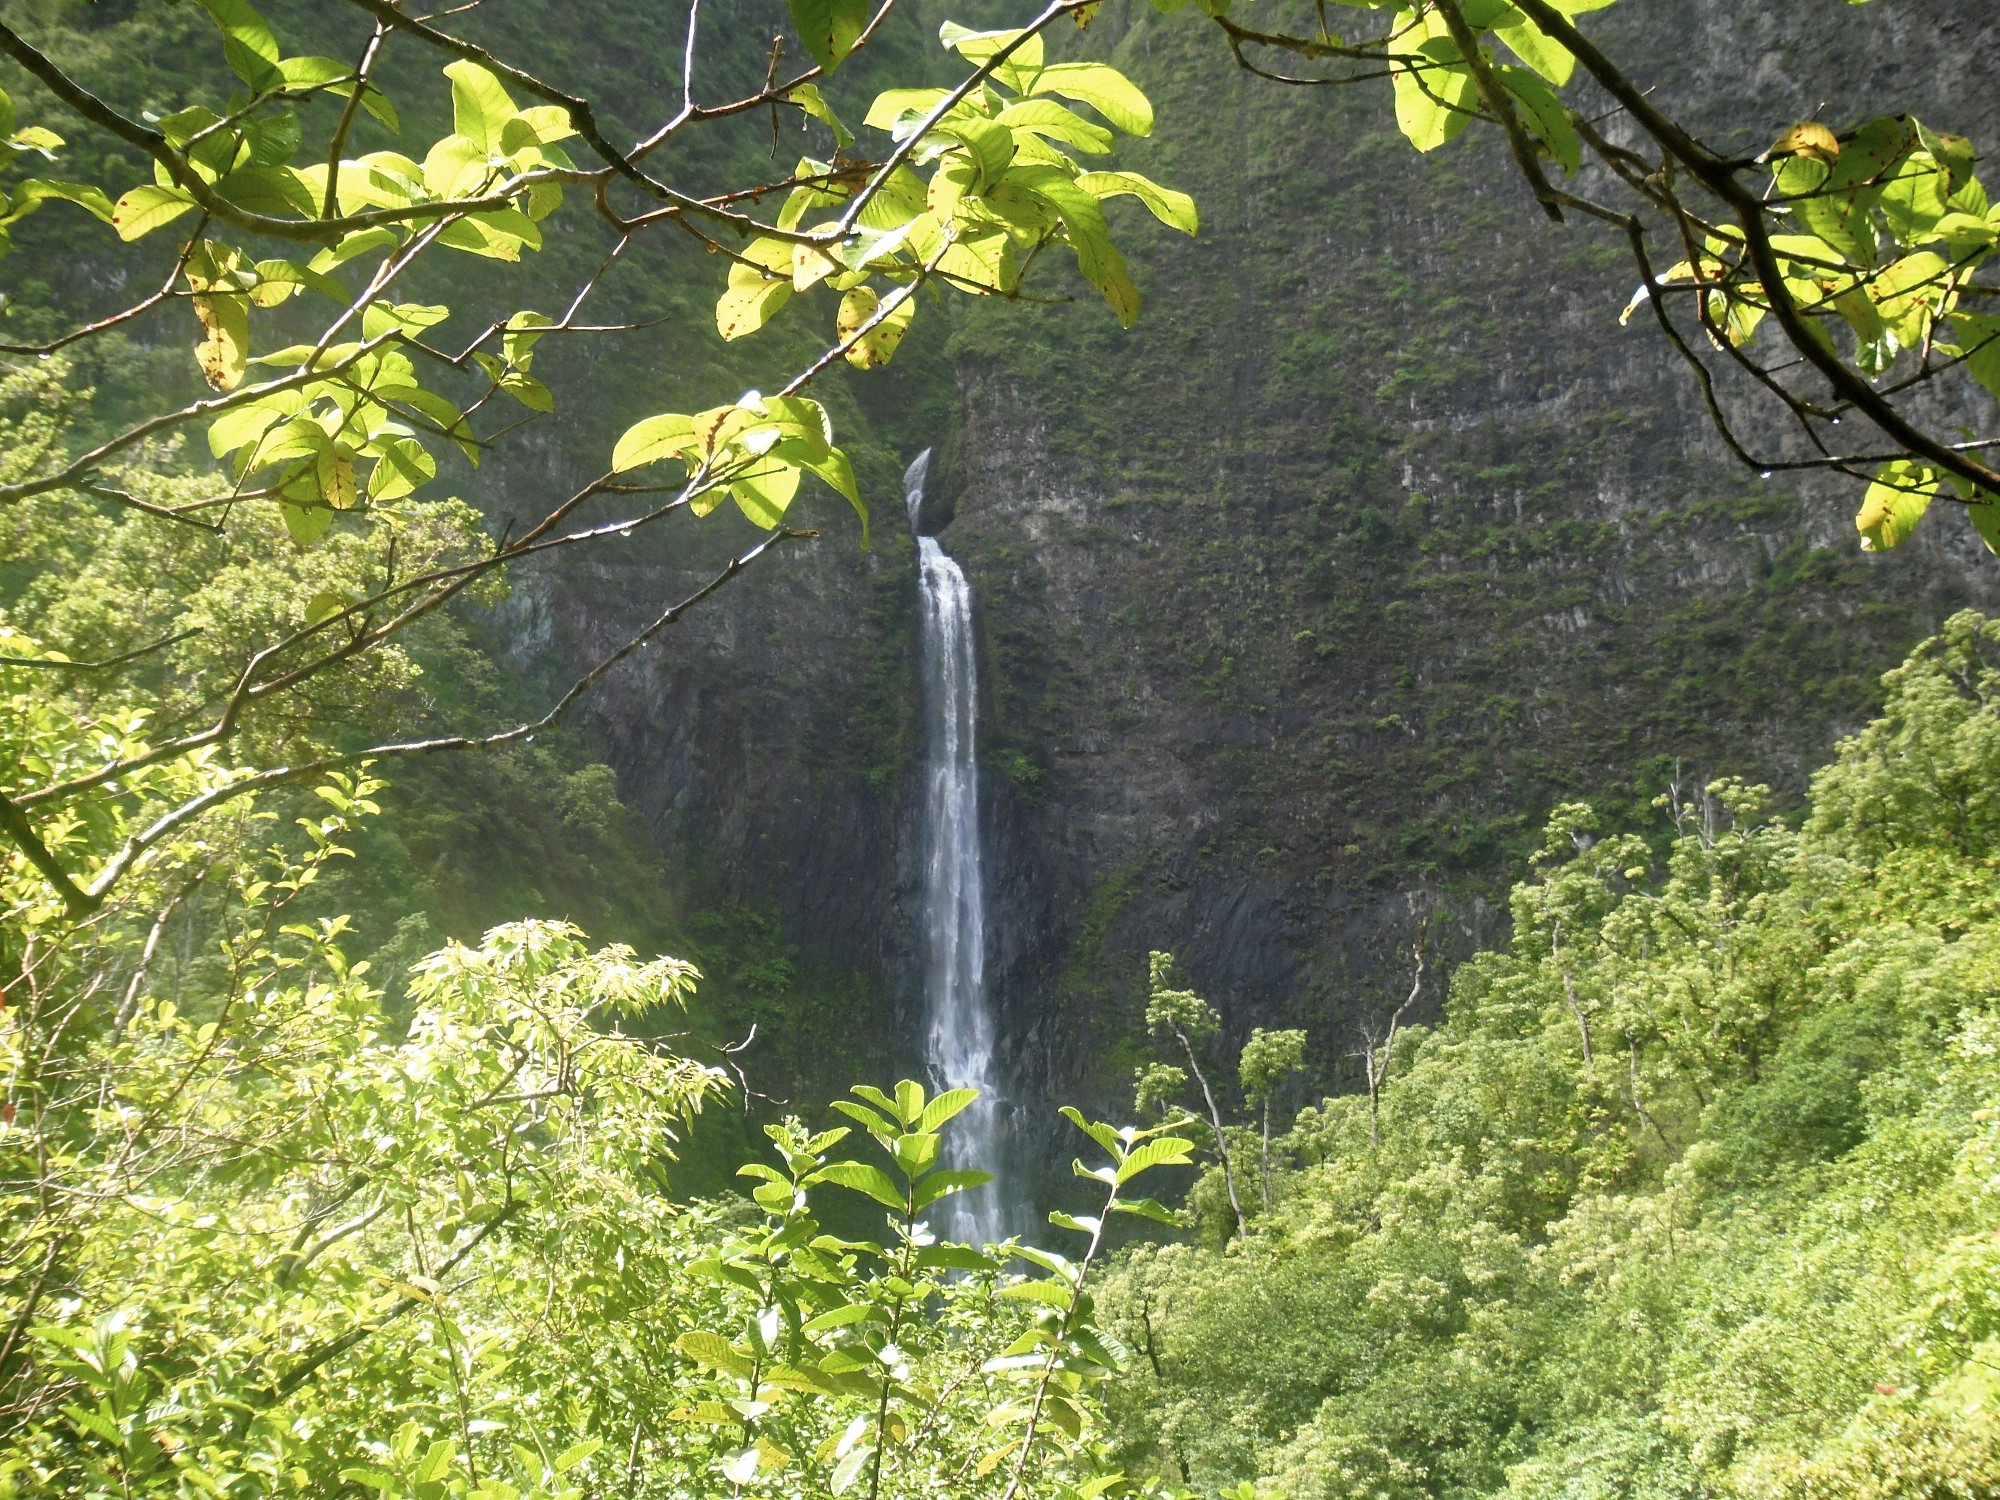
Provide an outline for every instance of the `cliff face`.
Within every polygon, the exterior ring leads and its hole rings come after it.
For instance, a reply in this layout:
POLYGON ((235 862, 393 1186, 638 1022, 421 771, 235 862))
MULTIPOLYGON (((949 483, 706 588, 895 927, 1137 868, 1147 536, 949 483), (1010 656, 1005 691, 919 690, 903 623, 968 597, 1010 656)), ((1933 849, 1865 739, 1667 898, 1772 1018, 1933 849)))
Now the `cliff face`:
MULTIPOLYGON (((1137 1022, 1144 951, 1170 947, 1235 1028, 1291 1023, 1313 1032, 1319 1087, 1335 1086, 1361 1021, 1410 985, 1410 944, 1426 914, 1433 975, 1499 930, 1498 899, 1552 801, 1588 796, 1617 824, 1644 826, 1665 783, 1736 773, 1788 791, 1875 702, 1874 677, 1960 604, 1996 602, 2000 570, 1951 514, 1883 558, 1855 551, 1849 495, 1759 477, 1727 463, 1681 370, 1650 330, 1616 322, 1635 276, 1605 231, 1546 225, 1497 152, 1462 141, 1427 159, 1408 151, 1377 88, 1287 90, 1237 72, 1209 30, 1136 8, 1103 16, 1082 44, 1124 67, 1154 96, 1161 127, 1126 163, 1196 194, 1205 227, 1193 243, 1125 225, 1148 304, 1139 328, 1122 334, 1096 306, 976 308, 855 399, 873 437, 878 543, 864 555, 829 510, 825 538, 777 559, 688 618, 664 651, 621 673, 594 707, 596 733, 695 898, 748 902, 775 914, 799 956, 798 1013, 819 1037, 783 1065, 821 1084, 821 1064, 913 1007, 912 563, 893 464, 935 441, 953 518, 941 534, 979 596, 994 992, 1022 1102, 1119 1095, 1143 1046, 1137 1022)), ((1591 22, 1604 47, 1721 142, 1757 150, 1792 120, 1906 110, 1986 142, 2000 137, 1981 62, 2000 48, 2000 16, 1981 0, 1802 0, 1772 8, 1699 0, 1628 0, 1591 22)), ((618 571, 530 580, 519 606, 523 656, 575 657, 683 592, 723 538, 711 531, 618 571)))

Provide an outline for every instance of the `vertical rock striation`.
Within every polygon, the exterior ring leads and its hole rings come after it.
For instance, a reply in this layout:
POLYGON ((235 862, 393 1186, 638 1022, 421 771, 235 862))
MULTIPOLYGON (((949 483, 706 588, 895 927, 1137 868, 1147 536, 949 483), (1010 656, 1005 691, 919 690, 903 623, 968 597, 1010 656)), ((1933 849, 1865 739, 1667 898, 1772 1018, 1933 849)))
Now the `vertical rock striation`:
MULTIPOLYGON (((1796 794, 1806 771, 1876 703, 1874 678, 1961 603, 2000 603, 2000 572, 1952 513, 1885 557, 1855 551, 1849 494, 1760 479, 1728 464, 1673 357, 1644 328, 1617 326, 1632 279, 1621 245, 1593 226, 1547 226, 1497 150, 1466 141, 1419 160, 1393 131, 1385 95, 1365 89, 1286 91, 1237 72, 1206 29, 1136 7, 1103 14, 1080 45, 1110 56, 1154 95, 1161 128, 1124 161, 1197 195, 1205 230, 1192 244, 1121 220, 1148 304, 1138 329, 1122 334, 1095 307, 981 307, 956 320, 948 350, 959 420, 927 489, 925 512, 976 594, 986 990, 996 1022, 996 1067, 1029 1121, 1055 1096, 1118 1105, 1139 1053, 1144 951, 1170 947, 1233 1027, 1303 1025, 1313 1036, 1314 1088, 1349 1086, 1359 1021, 1407 991, 1416 913, 1435 908, 1433 972, 1502 931, 1501 898, 1553 801, 1590 797, 1612 823, 1646 827, 1663 784, 1734 772, 1796 794)), ((803 955, 875 998, 826 1025, 894 1027, 907 1066, 922 1063, 924 828, 913 536, 887 535, 865 557, 832 525, 827 536, 719 599, 659 657, 622 675, 599 705, 598 734, 665 846, 719 898, 768 904, 803 955)), ((1717 0, 1633 0, 1589 19, 1604 45, 1720 144, 1755 151, 1793 120, 1905 109, 1992 146, 2000 125, 1984 61, 2000 53, 2000 13, 1982 0, 1744 7, 1717 0)), ((664 553, 656 568, 550 581, 541 605, 550 655, 578 652, 694 574, 664 553)), ((905 393, 867 412, 875 440, 914 453, 905 393)))

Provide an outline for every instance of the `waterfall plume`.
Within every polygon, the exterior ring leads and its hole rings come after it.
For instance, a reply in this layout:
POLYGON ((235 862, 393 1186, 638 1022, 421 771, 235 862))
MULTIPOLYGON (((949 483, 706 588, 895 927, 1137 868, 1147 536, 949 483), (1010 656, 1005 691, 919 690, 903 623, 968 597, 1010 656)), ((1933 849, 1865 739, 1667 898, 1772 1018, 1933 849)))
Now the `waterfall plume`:
MULTIPOLYGON (((932 455, 928 448, 913 461, 905 475, 907 501, 919 555, 919 654, 923 703, 924 777, 920 938, 923 962, 926 1063, 936 1089, 976 1088, 981 1096, 947 1128, 946 1161, 955 1166, 1001 1171, 1004 1128, 995 1072, 994 1026, 984 992, 985 918, 976 746, 977 689, 971 590, 960 566, 918 524, 932 455)), ((999 1238, 1006 1232, 1002 1184, 998 1182, 944 1199, 940 1228, 952 1238, 978 1243, 999 1238)))

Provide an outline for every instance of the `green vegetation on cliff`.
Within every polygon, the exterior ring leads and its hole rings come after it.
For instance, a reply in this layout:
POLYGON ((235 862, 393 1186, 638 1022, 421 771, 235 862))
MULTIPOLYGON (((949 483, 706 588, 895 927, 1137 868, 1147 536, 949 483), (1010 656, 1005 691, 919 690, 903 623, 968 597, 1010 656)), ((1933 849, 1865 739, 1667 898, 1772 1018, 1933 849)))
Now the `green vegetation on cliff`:
POLYGON ((1382 1098, 1377 1145, 1365 1096, 1324 1099, 1280 1139, 1275 1203, 1237 1235, 1218 1183, 1197 1185, 1194 1241, 1126 1252, 1104 1297, 1134 1360, 1109 1397, 1121 1457, 1206 1491, 1243 1480, 1286 1500, 1445 1497, 1973 1497, 2000 1485, 2000 896, 2000 623, 1966 613, 1887 678, 1887 710, 1816 776, 1802 827, 1769 819, 1761 789, 1722 781, 1691 802, 1666 804, 1666 837, 1601 836, 1588 806, 1560 808, 1513 903, 1514 939, 1458 969, 1443 1023, 1406 1033, 1382 1098))
MULTIPOLYGON (((1377 233, 1355 189, 1483 122, 1544 207, 1644 227, 1571 191, 1583 150, 1687 237, 1688 264, 1643 273, 1658 328, 1766 377, 1789 349, 1830 393, 1764 386, 1811 440, 1852 415, 1894 449, 1867 458, 1859 533, 1885 551, 1948 495, 1995 541, 1985 443, 1912 424, 1901 398, 1942 379, 2000 389, 1980 276, 2000 234, 1964 142, 1900 116, 1790 127, 1761 157, 1714 157, 1573 28, 1609 0, 1356 0, 1366 34, 1252 32, 1218 0, 1164 32, 1054 0, 1025 29, 942 28, 943 54, 847 99, 833 73, 889 19, 860 0, 791 0, 794 51, 736 36, 707 74, 693 6, 673 66, 579 98, 588 48, 478 3, 422 18, 397 0, 93 8, 40 0, 0 12, 5 235, 21 277, 0 405, 0 1495, 497 1500, 993 1496, 995 1500, 1980 1497, 2000 1489, 2000 897, 2000 623, 1962 612, 1885 682, 1886 707, 1791 804, 1735 779, 1685 798, 1667 763, 1683 737, 1718 755, 1766 715, 1860 716, 1872 659, 1914 625, 1865 594, 1855 560, 1812 545, 1788 492, 1702 489, 1670 516, 1566 514, 1554 475, 1660 439, 1635 410, 1542 421, 1534 453, 1405 418, 1505 366, 1499 313, 1396 252, 1340 267, 1370 292, 1324 322, 1295 315, 1350 285, 1277 242, 1288 211, 1330 200, 1377 233), (651 845, 566 716, 747 570, 894 480, 894 457, 834 371, 888 362, 920 309, 953 290, 983 299, 943 353, 1015 414, 1060 402, 1061 430, 986 452, 1099 465, 1091 501, 1040 492, 1075 531, 960 532, 1005 586, 987 597, 1001 724, 990 758, 1016 814, 1062 817, 1059 724, 1082 699, 1105 735, 1171 720, 1260 819, 1205 830, 1199 860, 1271 869, 1332 846, 1309 879, 1469 881, 1533 838, 1531 808, 1581 784, 1609 795, 1556 807, 1512 899, 1510 940, 1458 967, 1440 1024, 1408 1025, 1429 957, 1419 922, 1410 1000, 1361 1038, 1365 1090, 1293 1110, 1324 1034, 1259 1026, 1244 1040, 1155 953, 1142 1017, 1105 973, 1172 858, 1119 849, 1055 970, 1156 1125, 1115 1128, 1068 1109, 1083 1187, 1038 1243, 950 1243, 940 1205, 991 1180, 945 1146, 971 1090, 859 1084, 820 1120, 756 1096, 731 1043, 754 1027, 787 1081, 874 1073, 896 1042, 866 976, 801 963, 796 929, 711 853, 651 845), (1217 327, 1161 296, 1149 394, 1110 355, 1155 272, 1127 264, 1140 225, 1194 234, 1189 197, 1142 174, 1153 105, 1100 45, 1191 107, 1171 50, 1221 29, 1232 47, 1386 71, 1394 109, 1329 155, 1337 185, 1240 178, 1220 197, 1231 400, 1188 351, 1217 327), (1736 598, 1654 611, 1585 577, 1682 527, 1743 542, 1736 598), (561 670, 523 669, 559 575, 587 595, 623 564, 672 581, 561 670), (1598 678, 1582 645, 1562 665, 1612 702, 1562 707, 1547 644, 1586 630, 1635 671, 1598 678), (1556 94, 1579 68, 1660 154, 1648 164, 1556 94), (1013 307, 1067 284, 1104 319, 1061 347, 1013 307), (658 384, 608 378, 592 352, 657 330, 658 384), (469 503, 440 497, 513 440, 519 461, 469 503), (1083 670, 1116 657, 1120 691, 1093 695, 1083 670), (1180 1209, 1137 1195, 1183 1168, 1180 1209), (565 443, 515 439, 560 407, 565 443)), ((860 649, 840 702, 849 742, 793 746, 816 775, 889 795, 908 747, 892 649, 860 649)), ((1473 158, 1417 178, 1520 269, 1537 256, 1473 158)), ((895 642, 898 541, 862 586, 876 643, 895 642)), ((728 619, 740 655, 778 654, 788 623, 752 607, 728 619)), ((734 707, 788 727, 791 659, 734 707)), ((734 741, 747 801, 807 802, 734 741)), ((1294 117, 1228 114, 1260 162, 1294 117)), ((648 8, 607 0, 595 24, 638 29, 648 8)))

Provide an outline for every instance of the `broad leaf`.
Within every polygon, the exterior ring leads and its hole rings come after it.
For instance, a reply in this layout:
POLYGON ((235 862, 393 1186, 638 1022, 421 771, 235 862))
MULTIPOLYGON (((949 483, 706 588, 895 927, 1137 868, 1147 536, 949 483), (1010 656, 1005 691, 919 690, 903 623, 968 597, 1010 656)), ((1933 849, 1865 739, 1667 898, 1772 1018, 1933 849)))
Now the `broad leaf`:
POLYGON ((194 199, 180 188, 144 185, 131 189, 119 198, 113 208, 111 221, 121 240, 133 241, 182 216, 194 207, 194 199))
POLYGON ((644 419, 627 429, 615 445, 612 460, 613 472, 624 472, 675 456, 694 442, 693 419, 683 414, 667 413, 644 419))
POLYGON ((487 69, 469 60, 459 59, 446 66, 443 71, 451 81, 455 132, 473 142, 483 153, 500 150, 502 130, 517 112, 514 103, 497 77, 487 69))
POLYGON ((843 1161, 829 1164, 814 1174, 813 1182, 827 1182, 859 1192, 896 1211, 902 1211, 906 1206, 904 1197, 884 1171, 870 1164, 851 1161, 843 1161))
POLYGON ((203 337, 195 349, 196 361, 205 379, 214 390, 228 392, 240 386, 247 366, 249 343, 249 298, 239 294, 218 295, 197 295, 192 300, 194 310, 203 330, 203 337))
POLYGON ((1581 143, 1559 97, 1543 78, 1525 69, 1502 66, 1493 70, 1505 88, 1519 103, 1527 126, 1563 167, 1566 175, 1574 175, 1581 166, 1581 143))
POLYGON ((1394 104, 1399 127, 1419 152, 1430 152, 1452 140, 1472 122, 1478 86, 1436 12, 1427 12, 1421 23, 1406 12, 1399 14, 1399 60, 1392 73, 1394 104))
POLYGON ((790 0, 790 9, 795 30, 807 51, 824 71, 832 73, 852 50, 865 27, 870 13, 869 0, 790 0))
POLYGON ((1162 223, 1192 236, 1199 231, 1199 215, 1194 201, 1189 195, 1164 187, 1137 173, 1121 171, 1095 171, 1079 174, 1076 185, 1099 199, 1122 195, 1136 196, 1162 223))
POLYGON ((1855 521, 1863 551, 1882 551, 1896 547, 1911 534, 1936 495, 1940 482, 1936 471, 1909 460, 1896 460, 1884 465, 1867 491, 1855 521))
POLYGON ((1055 93, 1089 105, 1119 131, 1138 136, 1150 135, 1154 121, 1153 108, 1143 92, 1119 71, 1102 63, 1060 63, 1043 68, 1034 76, 1033 93, 1055 93))

